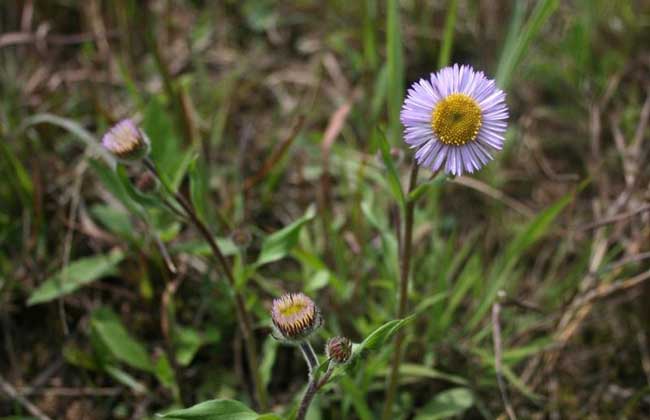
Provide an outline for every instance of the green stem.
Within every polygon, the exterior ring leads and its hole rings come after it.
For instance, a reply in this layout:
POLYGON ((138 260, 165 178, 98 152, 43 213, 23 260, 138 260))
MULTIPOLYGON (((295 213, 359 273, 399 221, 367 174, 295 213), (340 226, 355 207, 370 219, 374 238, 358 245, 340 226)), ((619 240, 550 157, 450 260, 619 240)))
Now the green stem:
POLYGON ((187 199, 178 192, 174 191, 164 177, 160 174, 155 165, 149 158, 144 160, 145 166, 158 178, 165 188, 174 198, 183 209, 191 221, 208 243, 213 253, 220 265, 234 296, 237 317, 239 326, 243 335, 248 364, 252 379, 256 392, 256 398, 260 408, 265 412, 268 408, 268 397, 259 372, 259 366, 255 338, 253 332, 251 317, 245 306, 245 301, 241 293, 237 290, 235 278, 230 264, 223 254, 208 227, 201 221, 193 207, 187 199))
MULTIPOLYGON (((413 222, 414 216, 415 200, 408 200, 405 210, 404 226, 401 257, 399 299, 397 315, 397 319, 402 319, 406 315, 408 302, 408 291, 412 251, 413 222)), ((404 342, 405 334, 401 329, 396 336, 391 369, 386 391, 384 408, 382 414, 382 420, 388 420, 393 419, 392 410, 396 392, 402 355, 402 349, 404 342)), ((412 192, 415 188, 417 183, 418 166, 414 158, 412 165, 408 193, 412 192)))

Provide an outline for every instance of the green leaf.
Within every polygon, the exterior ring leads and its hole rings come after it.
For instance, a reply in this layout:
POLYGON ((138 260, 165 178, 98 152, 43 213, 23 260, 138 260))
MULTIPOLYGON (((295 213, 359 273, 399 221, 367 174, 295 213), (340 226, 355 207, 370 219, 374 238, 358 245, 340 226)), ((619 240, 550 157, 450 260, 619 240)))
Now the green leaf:
POLYGON ((355 411, 361 420, 371 420, 375 418, 366 400, 366 396, 363 391, 359 389, 359 385, 353 381, 350 377, 342 377, 340 383, 345 394, 351 401, 355 411))
POLYGON ((510 277, 513 270, 525 252, 530 247, 550 231, 554 220, 561 212, 574 198, 574 192, 566 195, 555 203, 539 214, 514 238, 501 256, 497 258, 488 275, 488 288, 479 306, 471 318, 468 324, 469 329, 476 327, 491 306, 498 292, 505 284, 510 277))
POLYGON ((178 363, 182 366, 187 366, 191 363, 199 349, 206 344, 217 342, 220 337, 218 330, 209 331, 202 334, 193 328, 183 326, 176 324, 173 329, 174 333, 174 340, 176 356, 178 363))
POLYGON ((177 387, 175 375, 174 371, 168 359, 165 355, 161 355, 156 361, 154 368, 154 373, 157 379, 166 387, 170 389, 176 389, 177 387))
POLYGON ((400 19, 399 0, 388 0, 386 7, 386 55, 388 74, 388 95, 387 95, 389 123, 389 134, 397 140, 400 129, 400 113, 402 101, 404 94, 404 70, 403 47, 402 37, 400 27, 400 19))
MULTIPOLYGON (((539 0, 536 5, 524 27, 520 33, 520 24, 523 13, 523 5, 515 6, 515 11, 513 14, 513 18, 501 56, 497 72, 497 84, 503 89, 507 88, 516 68, 522 60, 532 41, 539 33, 546 22, 559 6, 559 0, 539 0)), ((525 5, 525 2, 515 2, 515 4, 520 3, 525 5)))
POLYGON ((417 186, 414 190, 409 193, 407 199, 408 202, 415 202, 424 194, 429 191, 430 188, 435 188, 443 184, 448 178, 447 174, 441 173, 434 178, 417 186))
POLYGON ((112 233, 116 234, 123 238, 131 240, 134 236, 135 228, 132 223, 129 213, 117 207, 103 204, 96 204, 91 207, 90 210, 91 215, 101 223, 106 228, 112 233))
POLYGON ((185 409, 176 410, 163 414, 158 414, 158 417, 177 420, 250 420, 269 419, 268 415, 260 415, 242 403, 234 400, 221 399, 219 400, 212 400, 200 403, 185 409))
POLYGON ((175 325, 174 330, 174 335, 176 359, 181 366, 188 366, 191 362, 203 343, 203 341, 199 333, 195 330, 191 328, 186 328, 179 325, 175 325))
POLYGON ((376 349, 383 345, 387 341, 398 331, 413 320, 415 316, 413 315, 403 319, 392 320, 387 322, 373 331, 359 344, 353 344, 353 353, 352 357, 358 357, 363 351, 376 349))
POLYGON ((413 311, 413 313, 417 315, 421 315, 425 311, 434 306, 448 297, 448 292, 440 292, 421 300, 413 311))
POLYGON ((263 357, 259 369, 263 385, 266 387, 270 382, 272 373, 272 369, 276 359, 277 351, 279 344, 278 340, 274 339, 270 334, 265 341, 263 347, 263 357))
POLYGON ((439 52, 438 67, 441 68, 448 66, 451 56, 457 12, 458 6, 458 0, 450 0, 447 9, 443 37, 439 52))
POLYGON ((154 97, 149 103, 144 111, 142 126, 150 139, 151 143, 151 158, 155 163, 162 176, 164 176, 170 183, 173 190, 176 191, 192 159, 194 153, 191 147, 186 151, 182 150, 180 139, 174 128, 174 125, 170 115, 168 115, 160 97, 154 97))
POLYGON ((19 131, 22 131, 31 126, 46 123, 61 127, 62 128, 74 135, 86 145, 89 149, 93 150, 94 154, 100 156, 106 163, 113 164, 115 160, 100 144, 97 138, 89 132, 76 121, 71 119, 63 118, 52 114, 44 113, 37 114, 25 120, 21 126, 19 131))
POLYGON ((23 164, 9 147, 7 142, 3 141, 0 144, 0 156, 4 157, 7 164, 7 169, 10 171, 11 175, 8 180, 9 184, 13 186, 23 204, 23 207, 31 207, 33 198, 33 184, 29 173, 23 164))
MULTIPOLYGON (((543 400, 544 397, 536 393, 523 382, 512 370, 506 363, 501 365, 503 375, 513 387, 517 389, 520 393, 528 398, 532 401, 538 401, 543 400)), ((493 369, 495 369, 495 360, 494 356, 491 352, 475 347, 471 349, 472 353, 476 354, 480 357, 482 362, 493 369)))
POLYGON ((142 394, 148 392, 146 386, 141 383, 131 375, 123 370, 117 367, 108 365, 104 367, 105 372, 114 379, 120 383, 132 389, 134 392, 142 394))
POLYGON ((375 135, 382 157, 382 159, 387 170, 387 180, 390 191, 394 198, 401 207, 405 207, 405 197, 397 170, 390 152, 390 146, 384 133, 380 131, 375 135))
MULTIPOLYGON (((169 249, 175 253, 184 252, 199 256, 212 256, 212 251, 206 240, 191 240, 183 243, 173 244, 169 249)), ((214 237, 222 253, 226 256, 236 255, 239 250, 230 237, 214 237)))
POLYGON ((117 176, 124 188, 124 190, 128 195, 130 199, 144 207, 154 207, 167 210, 162 201, 157 197, 151 194, 144 194, 135 187, 129 178, 124 165, 118 164, 116 171, 117 176))
POLYGON ((415 420, 433 420, 447 418, 461 414, 466 410, 474 405, 474 396, 472 392, 466 388, 454 388, 438 394, 421 410, 415 418, 415 420))
POLYGON ((276 261, 285 257, 297 243, 301 228, 315 216, 315 209, 312 205, 307 211, 304 216, 282 229, 272 234, 265 238, 262 244, 262 249, 255 265, 259 266, 276 261))
POLYGON ((90 160, 89 163, 94 170, 101 182, 111 194, 123 204, 127 210, 140 217, 144 217, 144 210, 138 203, 133 200, 126 189, 124 184, 116 172, 110 167, 100 161, 90 160))
MULTIPOLYGON (((456 385, 460 385, 464 386, 468 385, 468 381, 464 378, 460 376, 447 373, 425 366, 416 364, 402 363, 399 370, 400 373, 400 377, 406 378, 410 377, 442 380, 447 381, 456 385)), ((388 377, 389 372, 389 367, 376 372, 377 374, 388 377)))
POLYGON ((28 306, 50 301, 73 292, 82 287, 104 276, 111 274, 115 272, 115 268, 124 257, 123 251, 115 249, 107 255, 104 255, 82 258, 71 263, 49 278, 35 290, 31 294, 27 302, 28 306))
POLYGON ((92 313, 91 320, 91 327, 96 335, 108 349, 115 358, 135 368, 150 372, 155 373, 155 368, 149 355, 143 345, 129 334, 117 315, 107 308, 99 308, 92 313))

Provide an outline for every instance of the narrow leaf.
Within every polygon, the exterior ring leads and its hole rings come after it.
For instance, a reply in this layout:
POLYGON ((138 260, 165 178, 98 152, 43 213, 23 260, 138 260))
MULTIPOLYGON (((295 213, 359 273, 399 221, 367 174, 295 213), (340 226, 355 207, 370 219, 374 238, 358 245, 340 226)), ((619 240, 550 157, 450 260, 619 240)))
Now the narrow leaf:
POLYGON ((389 125, 388 133, 396 138, 400 129, 400 110, 404 92, 404 72, 402 39, 400 25, 400 13, 398 0, 388 0, 386 14, 387 18, 386 23, 386 51, 388 74, 388 93, 387 97, 388 105, 389 125))
POLYGON ((99 308, 92 313, 91 320, 91 326, 94 332, 115 358, 135 368, 150 372, 155 372, 155 368, 148 353, 145 348, 141 343, 131 336, 117 315, 107 308, 99 308))
POLYGON ((158 414, 158 417, 177 420, 258 420, 260 417, 268 419, 268 416, 264 417, 259 415, 251 409, 239 401, 222 399, 220 400, 212 400, 200 403, 185 409, 176 410, 163 414, 158 414))
POLYGON ((390 146, 384 133, 381 131, 375 135, 382 157, 382 159, 387 171, 387 180, 390 191, 396 201, 403 207, 405 206, 405 197, 397 170, 390 152, 390 146))
POLYGON ((102 277, 113 273, 115 268, 124 257, 123 251, 115 249, 107 255, 102 255, 78 259, 62 269, 49 278, 35 290, 31 294, 27 303, 29 306, 50 301, 59 297, 67 295, 88 284, 102 277))
POLYGON ((419 412, 415 419, 418 420, 430 420, 443 419, 462 414, 466 410, 474 405, 474 397, 472 392, 466 388, 454 388, 438 394, 419 412))
POLYGON ((478 308, 474 313, 468 324, 469 329, 473 329, 481 320, 491 306, 498 292, 505 284, 510 277, 514 268, 526 251, 546 234, 550 231, 553 222, 563 209, 572 201, 574 194, 570 193, 562 198, 535 217, 511 242, 502 255, 497 260, 490 271, 488 288, 478 308))
POLYGON ((373 331, 359 344, 353 344, 353 357, 360 355, 364 350, 372 350, 380 347, 394 335, 398 331, 413 320, 414 316, 413 315, 406 318, 393 320, 387 322, 373 331))
POLYGON ((262 249, 255 265, 259 266, 276 261, 285 257, 297 243, 301 228, 315 216, 315 207, 310 207, 307 211, 304 216, 282 229, 266 237, 262 244, 262 249))
MULTIPOLYGON (((555 11, 559 5, 559 0, 540 0, 537 3, 523 29, 519 32, 519 25, 512 24, 509 30, 518 32, 516 35, 509 33, 507 37, 506 49, 502 52, 497 72, 497 84, 502 88, 507 88, 516 68, 522 60, 526 52, 529 51, 530 44, 539 33, 546 22, 555 11)), ((516 6, 512 21, 516 22, 521 17, 517 14, 521 12, 520 6, 516 6)))
POLYGON ((447 9, 447 13, 445 21, 444 32, 441 47, 439 52, 438 67, 441 68, 449 65, 453 41, 458 5, 458 0, 450 0, 447 9))

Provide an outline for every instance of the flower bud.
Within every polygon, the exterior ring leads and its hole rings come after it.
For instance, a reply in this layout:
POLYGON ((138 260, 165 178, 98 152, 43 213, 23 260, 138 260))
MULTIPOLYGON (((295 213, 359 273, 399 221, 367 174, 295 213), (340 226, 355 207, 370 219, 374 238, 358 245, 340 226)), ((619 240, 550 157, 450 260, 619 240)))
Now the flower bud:
POLYGON ((277 332, 283 338, 289 341, 300 341, 306 338, 322 324, 322 319, 319 310, 311 299, 302 293, 288 293, 273 301, 271 314, 273 323, 277 332))
POLYGON ((130 119, 124 119, 113 126, 102 138, 102 146, 119 159, 125 161, 131 161, 138 160, 148 155, 150 148, 149 140, 144 132, 130 119))
POLYGON ((158 182, 154 174, 150 171, 145 171, 137 177, 136 183, 136 188, 140 191, 144 193, 150 193, 154 191, 158 188, 158 182))
POLYGON ((250 244, 252 240, 252 236, 249 230, 244 227, 240 227, 233 230, 230 235, 231 239, 236 246, 240 248, 247 248, 250 244))
POLYGON ((346 362, 350 359, 352 352, 352 343, 348 338, 340 336, 336 336, 328 340, 326 347, 326 354, 328 358, 335 363, 341 364, 346 362))

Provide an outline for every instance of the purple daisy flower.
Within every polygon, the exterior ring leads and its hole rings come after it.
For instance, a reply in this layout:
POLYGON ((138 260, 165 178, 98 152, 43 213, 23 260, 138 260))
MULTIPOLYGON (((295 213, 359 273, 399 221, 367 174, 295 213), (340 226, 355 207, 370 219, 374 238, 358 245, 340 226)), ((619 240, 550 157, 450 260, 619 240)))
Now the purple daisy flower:
POLYGON ((422 79, 412 85, 404 102, 401 113, 401 121, 405 127, 404 138, 411 148, 418 148, 415 157, 419 165, 429 168, 434 171, 444 167, 444 172, 457 176, 478 170, 494 158, 489 151, 502 149, 507 126, 508 110, 505 100, 505 93, 496 87, 495 81, 487 78, 483 72, 475 72, 471 66, 454 64, 431 75, 429 80, 422 79))
POLYGON ((273 300, 271 314, 272 321, 277 332, 279 332, 281 337, 289 341, 301 341, 307 337, 322 324, 322 320, 319 309, 311 299, 302 293, 287 293, 278 298, 273 300))
POLYGON ((102 146, 118 158, 124 161, 131 161, 140 159, 144 157, 149 153, 150 147, 150 143, 148 138, 144 132, 130 119, 123 119, 112 127, 102 138, 102 146))

